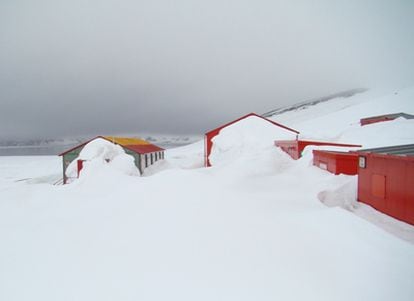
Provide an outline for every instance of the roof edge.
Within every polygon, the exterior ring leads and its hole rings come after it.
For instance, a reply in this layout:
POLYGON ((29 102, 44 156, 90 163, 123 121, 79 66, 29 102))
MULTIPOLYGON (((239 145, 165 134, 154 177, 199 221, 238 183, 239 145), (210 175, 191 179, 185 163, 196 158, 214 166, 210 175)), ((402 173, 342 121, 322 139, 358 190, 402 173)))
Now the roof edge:
MULTIPOLYGON (((125 146, 112 141, 103 136, 99 135, 80 144, 71 148, 71 149, 65 151, 59 154, 58 155, 58 156, 62 156, 80 147, 84 146, 90 142, 96 139, 100 138, 112 143, 122 146, 122 147, 134 152, 137 152, 131 149, 127 147, 129 146, 125 146)), ((150 143, 148 144, 150 145, 154 145, 161 149, 161 151, 165 151, 165 149, 154 144, 150 143)))
POLYGON ((224 128, 233 124, 241 120, 251 116, 258 117, 275 125, 280 127, 297 134, 300 134, 300 132, 298 131, 283 125, 276 122, 265 117, 264 117, 252 112, 252 113, 247 114, 237 119, 227 123, 223 125, 209 131, 204 134, 207 135, 219 129, 224 128))
POLYGON ((371 116, 362 118, 359 119, 362 121, 363 121, 380 118, 389 117, 397 117, 395 118, 402 117, 410 117, 414 118, 414 115, 408 113, 402 112, 399 112, 395 113, 391 113, 380 115, 371 116))

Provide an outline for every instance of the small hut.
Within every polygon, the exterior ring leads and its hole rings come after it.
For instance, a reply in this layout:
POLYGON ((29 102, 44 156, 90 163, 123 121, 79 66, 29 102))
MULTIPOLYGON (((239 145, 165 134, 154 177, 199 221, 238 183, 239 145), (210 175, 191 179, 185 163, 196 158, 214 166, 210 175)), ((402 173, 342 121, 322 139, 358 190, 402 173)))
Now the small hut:
MULTIPOLYGON (((62 157, 63 171, 63 183, 66 184, 67 180, 66 171, 71 162, 77 158, 85 145, 94 140, 100 138, 122 147, 125 153, 134 157, 135 164, 141 175, 148 166, 153 164, 157 161, 164 158, 164 149, 141 139, 125 137, 103 136, 97 136, 58 155, 62 157)), ((83 166, 83 162, 78 162, 78 174, 83 166)))
POLYGON ((408 113, 404 113, 400 112, 402 113, 396 113, 381 115, 364 118, 360 119, 360 123, 362 127, 363 126, 375 123, 381 122, 394 120, 398 118, 413 119, 414 119, 414 115, 406 114, 408 113))
POLYGON ((367 204, 384 213, 414 226, 414 187, 413 183, 414 175, 414 144, 408 145, 403 145, 361 150, 357 151, 359 157, 358 176, 358 201, 367 204))

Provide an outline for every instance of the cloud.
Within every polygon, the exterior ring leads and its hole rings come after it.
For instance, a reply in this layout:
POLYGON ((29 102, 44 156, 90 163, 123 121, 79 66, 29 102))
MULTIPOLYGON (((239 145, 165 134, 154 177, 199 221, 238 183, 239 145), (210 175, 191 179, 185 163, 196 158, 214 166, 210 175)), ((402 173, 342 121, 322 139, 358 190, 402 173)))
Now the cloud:
POLYGON ((262 113, 281 106, 351 88, 364 87, 402 86, 414 83, 414 17, 414 5, 412 1, 266 1, 115 1, 101 0, 79 1, 9 1, 0 3, 0 99, 2 108, 0 112, 0 136, 50 137, 100 133, 141 132, 184 134, 202 133, 225 121, 251 111, 262 113))

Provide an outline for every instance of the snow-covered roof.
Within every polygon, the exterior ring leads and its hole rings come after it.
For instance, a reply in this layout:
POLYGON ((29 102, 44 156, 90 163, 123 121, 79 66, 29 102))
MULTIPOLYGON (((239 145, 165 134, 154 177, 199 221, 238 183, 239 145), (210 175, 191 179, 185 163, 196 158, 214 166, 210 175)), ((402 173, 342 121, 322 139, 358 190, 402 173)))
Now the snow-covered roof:
POLYGON ((143 154, 160 151, 163 151, 164 149, 153 144, 145 140, 137 138, 124 137, 108 136, 98 136, 93 138, 62 153, 58 156, 62 156, 78 148, 83 146, 92 141, 98 138, 104 139, 112 143, 117 144, 129 150, 139 154, 143 154))
POLYGON ((364 125, 377 122, 389 120, 393 120, 401 117, 407 119, 414 119, 414 115, 409 114, 401 112, 399 113, 394 113, 381 115, 375 116, 366 117, 361 119, 360 121, 361 125, 364 125))
POLYGON ((237 122, 248 117, 254 116, 262 119, 268 121, 268 122, 292 132, 299 134, 299 131, 293 129, 288 127, 269 119, 259 115, 255 113, 250 113, 248 114, 243 116, 235 120, 225 124, 206 133, 206 135, 207 135, 213 132, 217 131, 221 129, 237 122))

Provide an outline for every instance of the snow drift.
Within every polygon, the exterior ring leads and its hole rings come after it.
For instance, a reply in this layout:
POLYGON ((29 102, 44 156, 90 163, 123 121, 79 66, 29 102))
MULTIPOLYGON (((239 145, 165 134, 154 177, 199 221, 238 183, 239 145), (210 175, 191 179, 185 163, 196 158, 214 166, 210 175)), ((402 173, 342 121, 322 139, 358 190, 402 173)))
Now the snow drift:
POLYGON ((139 175, 139 171, 134 162, 134 158, 131 156, 126 154, 122 147, 101 138, 97 138, 86 144, 78 156, 68 167, 66 171, 66 175, 68 178, 68 183, 77 178, 77 160, 84 160, 83 168, 80 174, 80 177, 94 176, 104 170, 111 170, 116 173, 114 175, 121 174, 135 176, 139 175))
POLYGON ((250 116, 220 130, 219 134, 212 139, 213 144, 211 153, 209 157, 210 163, 214 166, 225 164, 236 161, 250 162, 255 158, 266 157, 263 153, 274 149, 274 141, 278 139, 294 139, 296 134, 275 125, 261 118, 254 116, 250 116))
MULTIPOLYGON (((61 166, 57 158, 36 158, 0 157, 0 300, 16 301, 27 300, 109 300, 133 300, 152 301, 175 300, 235 300, 242 301, 299 300, 338 301, 342 300, 411 301, 414 295, 414 245, 397 237, 414 242, 414 227, 379 214, 371 208, 355 201, 356 176, 335 176, 311 165, 311 149, 306 149, 302 158, 296 162, 273 146, 274 134, 250 124, 243 132, 229 128, 217 137, 215 154, 218 165, 201 169, 203 143, 167 152, 163 170, 146 177, 129 177, 127 168, 118 173, 112 164, 126 155, 114 146, 99 145, 79 156, 90 161, 90 176, 86 176, 87 166, 80 180, 71 185, 57 186, 24 180, 30 177, 39 180, 52 173, 60 174, 61 166), (269 140, 253 140, 269 135, 269 140)), ((297 112, 299 119, 291 111, 277 117, 285 124, 309 134, 326 134, 327 140, 339 139, 344 135, 361 143, 397 143, 402 140, 414 142, 412 123, 396 121, 375 125, 369 131, 356 125, 360 115, 373 115, 369 97, 364 100, 360 94, 353 97, 325 103, 297 112)), ((410 93, 400 93, 380 100, 381 110, 390 110, 397 106, 399 111, 413 113, 410 93)))

